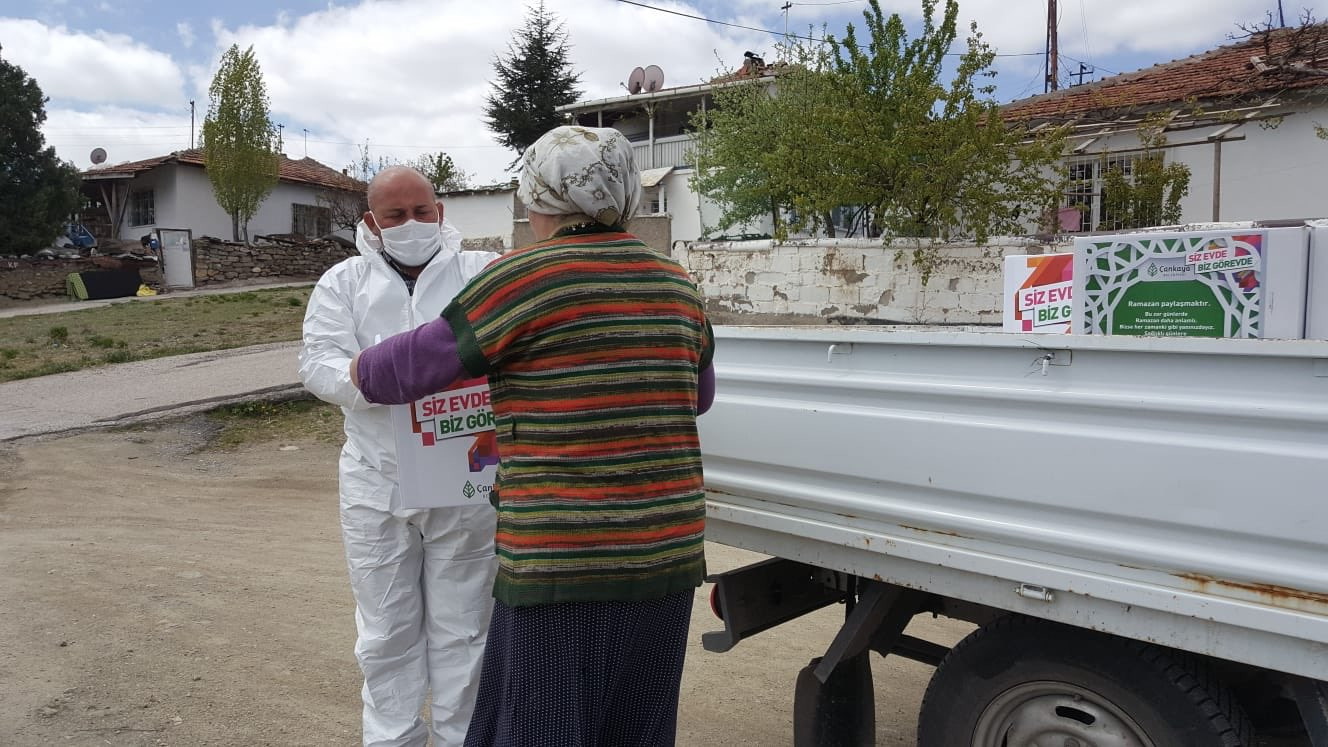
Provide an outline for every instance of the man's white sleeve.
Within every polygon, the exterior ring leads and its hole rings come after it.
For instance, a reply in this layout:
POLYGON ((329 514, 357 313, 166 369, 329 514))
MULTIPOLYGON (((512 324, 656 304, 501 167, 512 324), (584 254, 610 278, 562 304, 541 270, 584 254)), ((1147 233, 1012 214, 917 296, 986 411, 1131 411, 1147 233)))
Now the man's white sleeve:
POLYGON ((299 354, 299 375, 306 388, 320 399, 353 410, 367 409, 376 406, 366 401, 352 383, 349 371, 351 359, 361 349, 353 325, 353 316, 346 297, 335 281, 342 276, 330 270, 318 283, 311 294, 303 324, 303 344, 299 354))

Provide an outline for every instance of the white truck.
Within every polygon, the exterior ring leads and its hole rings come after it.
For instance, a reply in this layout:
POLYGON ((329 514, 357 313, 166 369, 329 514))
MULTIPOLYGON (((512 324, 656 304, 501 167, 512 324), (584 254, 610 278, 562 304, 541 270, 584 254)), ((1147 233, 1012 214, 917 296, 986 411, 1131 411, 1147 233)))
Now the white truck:
POLYGON ((703 634, 706 649, 725 652, 748 636, 834 603, 846 604, 845 625, 796 682, 794 741, 800 746, 873 744, 870 652, 908 657, 936 667, 917 720, 920 747, 1236 747, 1276 728, 1300 744, 1328 747, 1328 406, 1328 341, 1005 335, 991 332, 827 326, 823 327, 717 327, 717 400, 700 422, 708 500, 707 539, 773 556, 770 560, 716 576, 712 600, 725 630, 703 634), (917 614, 938 614, 976 623, 977 630, 951 649, 909 636, 904 626, 917 614))

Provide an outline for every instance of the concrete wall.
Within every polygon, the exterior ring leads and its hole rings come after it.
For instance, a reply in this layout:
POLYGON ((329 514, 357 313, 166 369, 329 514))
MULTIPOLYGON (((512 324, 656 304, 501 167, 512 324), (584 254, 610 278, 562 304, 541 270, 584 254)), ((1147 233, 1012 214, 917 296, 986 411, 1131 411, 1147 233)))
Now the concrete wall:
POLYGON ((755 314, 798 314, 845 321, 945 324, 1000 324, 1002 312, 1004 256, 1073 250, 1071 242, 1049 245, 1026 239, 1006 238, 981 247, 970 245, 938 245, 939 266, 925 285, 917 268, 908 261, 914 246, 911 242, 885 243, 861 239, 822 239, 775 244, 769 241, 679 244, 675 255, 691 273, 711 310, 755 314))
POLYGON ((508 189, 494 192, 449 194, 442 195, 446 219, 459 230, 468 246, 477 243, 496 252, 513 248, 513 195, 515 190, 508 189))
MULTIPOLYGON (((231 219, 218 205, 204 169, 192 166, 166 165, 137 176, 131 184, 130 193, 149 188, 154 190, 156 222, 149 226, 129 226, 130 210, 125 211, 125 223, 118 235, 121 239, 136 240, 158 228, 190 229, 195 239, 206 236, 227 240, 233 237, 231 219)), ((280 181, 263 202, 249 224, 249 236, 290 233, 293 226, 293 204, 317 205, 318 187, 280 181)), ((336 232, 347 238, 354 237, 350 231, 336 232)))

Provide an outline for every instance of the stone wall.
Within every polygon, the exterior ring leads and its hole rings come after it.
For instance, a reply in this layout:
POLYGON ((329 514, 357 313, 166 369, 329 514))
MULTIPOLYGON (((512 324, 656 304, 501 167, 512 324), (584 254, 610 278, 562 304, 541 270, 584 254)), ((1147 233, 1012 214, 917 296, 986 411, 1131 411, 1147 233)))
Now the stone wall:
MULTIPOLYGON (((326 269, 348 257, 358 254, 356 250, 334 241, 310 240, 269 241, 251 246, 205 237, 193 240, 195 285, 201 287, 217 284, 240 284, 246 281, 272 282, 278 280, 298 281, 318 279, 326 269)), ((157 262, 153 259, 131 260, 105 256, 99 256, 73 260, 58 260, 23 257, 0 260, 0 305, 13 305, 36 301, 66 298, 65 284, 68 273, 97 270, 138 268, 143 282, 158 291, 162 290, 162 276, 157 262)))
POLYGON ((487 236, 489 237, 463 238, 461 242, 461 249, 464 251, 485 251, 489 252, 502 253, 506 252, 509 248, 505 246, 504 240, 502 236, 487 236))
POLYGON ((261 243, 250 245, 223 241, 209 236, 193 240, 195 285, 204 286, 211 283, 255 280, 270 281, 275 279, 290 280, 317 280, 326 269, 346 258, 358 254, 357 250, 333 241, 319 240, 261 243))
POLYGON ((910 242, 852 239, 825 239, 801 241, 695 242, 679 247, 676 258, 689 270, 713 311, 740 313, 814 316, 845 323, 966 324, 1000 324, 1002 312, 1004 256, 1072 250, 1070 243, 1048 245, 1030 239, 1002 238, 981 246, 958 244, 937 244, 937 268, 924 286, 921 273, 910 260, 915 244, 910 242))
POLYGON ((143 282, 154 288, 160 288, 161 277, 156 262, 151 260, 136 261, 104 257, 97 257, 67 260, 43 259, 20 257, 0 260, 0 306, 47 300, 66 299, 66 278, 70 273, 106 270, 138 269, 143 282))

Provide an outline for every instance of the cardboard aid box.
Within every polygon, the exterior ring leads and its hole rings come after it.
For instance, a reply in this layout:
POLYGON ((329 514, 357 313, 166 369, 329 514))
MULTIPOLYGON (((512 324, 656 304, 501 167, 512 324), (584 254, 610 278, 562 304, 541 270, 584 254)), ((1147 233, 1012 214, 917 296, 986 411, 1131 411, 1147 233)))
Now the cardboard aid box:
POLYGON ((489 504, 499 461, 494 417, 486 378, 459 380, 448 388, 409 404, 390 406, 396 447, 398 490, 391 507, 392 511, 489 504))
POLYGON ((1004 296, 1003 331, 1021 333, 1070 333, 1073 313, 1073 253, 1037 255, 1009 255, 1004 258, 1004 296))
POLYGON ((1307 277, 1309 269, 1308 227, 1269 227, 1251 223, 1204 230, 1166 231, 1084 237, 1075 239, 1074 296, 1075 300, 1074 330, 1088 334, 1257 338, 1303 338, 1305 334, 1307 277))
POLYGON ((1309 279, 1308 284, 1305 338, 1328 340, 1328 220, 1316 220, 1308 223, 1310 238, 1309 279))

